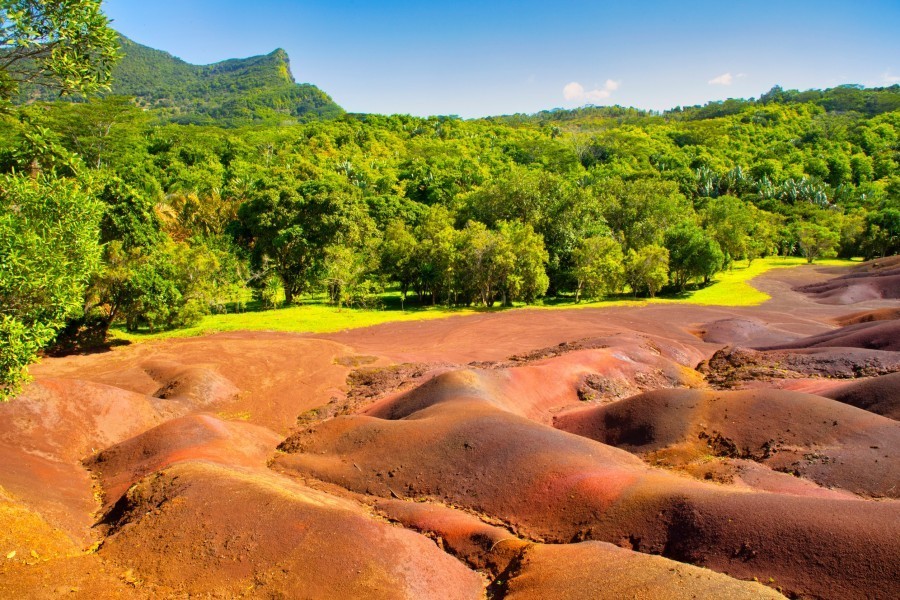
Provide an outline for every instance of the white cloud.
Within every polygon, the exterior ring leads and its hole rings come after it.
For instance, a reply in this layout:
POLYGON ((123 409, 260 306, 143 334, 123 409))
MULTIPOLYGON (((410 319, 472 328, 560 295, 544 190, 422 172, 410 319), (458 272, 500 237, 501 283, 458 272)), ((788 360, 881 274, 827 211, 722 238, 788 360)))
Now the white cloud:
POLYGON ((712 79, 708 81, 708 85, 719 85, 728 86, 733 83, 734 78, 730 72, 727 72, 712 79))
POLYGON ((603 86, 590 90, 586 90, 583 85, 577 82, 572 82, 566 85, 563 89, 563 96, 567 101, 584 102, 588 101, 591 102, 604 100, 609 98, 613 92, 619 89, 621 82, 611 80, 607 80, 603 86))
POLYGON ((900 83, 900 76, 893 75, 888 71, 883 74, 884 83, 891 85, 898 83, 900 83))

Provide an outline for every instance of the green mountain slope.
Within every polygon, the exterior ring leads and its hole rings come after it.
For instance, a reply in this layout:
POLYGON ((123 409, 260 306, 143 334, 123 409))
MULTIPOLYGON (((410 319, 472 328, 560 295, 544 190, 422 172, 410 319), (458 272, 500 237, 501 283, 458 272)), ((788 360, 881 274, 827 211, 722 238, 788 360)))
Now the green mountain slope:
MULTIPOLYGON (((165 119, 181 123, 214 124, 222 126, 238 126, 259 123, 303 122, 311 119, 338 116, 345 112, 328 95, 313 85, 296 83, 290 69, 289 56, 280 48, 269 54, 241 59, 232 59, 209 65, 192 65, 166 52, 147 47, 121 36, 120 40, 123 57, 113 72, 113 83, 110 95, 134 96, 142 107, 152 109, 165 119)), ((44 91, 32 88, 22 90, 22 100, 56 100, 44 91)))
POLYGON ((138 44, 122 36, 123 57, 114 74, 113 94, 134 96, 145 106, 162 110, 175 121, 240 125, 260 121, 305 120, 316 117, 338 116, 344 112, 329 96, 311 84, 296 84, 290 69, 289 57, 284 50, 278 49, 267 55, 228 60, 210 65, 198 66, 189 64, 165 52, 138 44))

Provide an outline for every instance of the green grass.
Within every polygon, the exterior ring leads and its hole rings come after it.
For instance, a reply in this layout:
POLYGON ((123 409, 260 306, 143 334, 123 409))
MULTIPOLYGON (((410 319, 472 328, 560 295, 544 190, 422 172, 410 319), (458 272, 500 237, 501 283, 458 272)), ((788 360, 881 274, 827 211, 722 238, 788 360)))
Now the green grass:
POLYGON ((207 316, 196 326, 168 331, 152 333, 132 333, 117 327, 112 332, 112 338, 132 342, 203 335, 209 333, 233 331, 274 331, 316 333, 324 333, 371 326, 384 323, 439 319, 450 316, 472 314, 489 311, 483 308, 449 308, 441 306, 408 309, 401 312, 398 301, 396 309, 390 307, 394 302, 389 302, 385 310, 342 308, 330 306, 321 301, 311 300, 304 304, 284 308, 211 315, 207 316))
MULTIPOLYGON (((806 264, 806 260, 802 258, 776 258, 755 260, 750 266, 735 266, 732 270, 719 273, 714 279, 715 283, 711 285, 692 293, 688 300, 691 304, 733 306, 753 306, 761 304, 771 297, 755 288, 748 281, 772 269, 794 267, 806 264)), ((852 266, 853 261, 837 259, 821 259, 814 264, 821 266, 852 266)))
MULTIPOLYGON (((584 307, 635 306, 650 304, 683 304, 729 306, 757 306, 768 300, 770 296, 752 286, 749 282, 754 278, 773 269, 796 267, 807 264, 804 258, 797 257, 756 259, 749 267, 744 260, 736 263, 732 270, 720 272, 713 279, 710 285, 696 289, 691 289, 679 294, 662 295, 651 299, 645 298, 637 299, 626 297, 609 298, 594 302, 584 302, 578 305, 562 302, 543 308, 564 309, 584 307)), ((838 259, 821 259, 816 261, 815 266, 853 266, 857 261, 838 259)))
MULTIPOLYGON (((385 310, 336 308, 314 298, 301 305, 271 310, 260 310, 207 316, 198 325, 188 328, 155 333, 130 333, 122 329, 116 329, 111 333, 115 339, 133 342, 180 337, 189 337, 218 332, 243 330, 324 333, 371 326, 384 323, 428 320, 503 310, 515 310, 523 306, 506 309, 426 307, 401 308, 397 292, 384 295, 385 310)), ((741 262, 731 270, 719 273, 709 286, 675 295, 646 299, 637 299, 621 297, 577 304, 571 301, 548 300, 546 304, 531 308, 554 310, 619 306, 638 306, 651 303, 662 304, 680 303, 685 304, 731 306, 751 306, 763 304, 770 296, 752 287, 750 280, 772 269, 795 267, 806 263, 803 258, 777 258, 757 259, 749 267, 741 262)), ((816 261, 817 266, 849 266, 855 262, 835 259, 816 261)))

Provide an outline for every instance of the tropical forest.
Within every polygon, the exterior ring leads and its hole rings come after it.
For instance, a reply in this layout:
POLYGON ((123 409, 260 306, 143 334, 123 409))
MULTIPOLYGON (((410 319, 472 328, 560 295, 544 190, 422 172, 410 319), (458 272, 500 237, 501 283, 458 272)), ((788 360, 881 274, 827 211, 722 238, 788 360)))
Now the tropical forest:
POLYGON ((15 516, 0 540, 0 589, 19 597, 53 580, 89 597, 108 589, 117 597, 395 597, 577 598, 617 561, 633 560, 605 597, 888 598, 897 590, 897 432, 897 255, 900 251, 900 84, 761 88, 755 96, 653 110, 607 103, 478 117, 349 112, 315 84, 297 82, 286 50, 198 66, 115 31, 98 0, 3 0, 0 4, 0 396, 1 420, 0 510, 15 516), (690 574, 689 596, 672 595, 672 575, 690 574), (31 493, 37 480, 57 482, 61 491, 31 493), (340 569, 349 554, 369 579, 340 569), (400 576, 390 557, 417 556, 400 576), (283 540, 279 524, 297 522, 283 540))

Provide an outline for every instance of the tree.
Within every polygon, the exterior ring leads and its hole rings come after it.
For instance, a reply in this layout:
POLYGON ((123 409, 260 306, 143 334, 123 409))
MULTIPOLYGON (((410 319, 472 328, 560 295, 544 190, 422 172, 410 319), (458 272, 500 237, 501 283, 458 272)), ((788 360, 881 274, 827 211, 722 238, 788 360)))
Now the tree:
POLYGON ((339 307, 344 306, 377 307, 381 302, 378 296, 385 290, 377 277, 379 258, 377 251, 381 241, 374 235, 367 243, 354 244, 344 240, 326 247, 323 280, 331 303, 339 307))
POLYGON ((418 270, 416 262, 417 246, 416 240, 403 221, 393 219, 387 226, 384 232, 380 250, 381 272, 388 279, 400 284, 402 302, 406 301, 408 292, 415 281, 418 270))
POLYGON ((604 216, 610 228, 621 242, 623 247, 629 249, 639 249, 645 245, 661 243, 665 231, 676 224, 690 217, 693 212, 688 202, 677 190, 676 186, 671 182, 652 180, 623 181, 618 178, 606 183, 600 193, 604 216))
POLYGON ((609 294, 620 290, 625 277, 624 262, 624 256, 620 245, 610 237, 601 237, 597 236, 581 240, 573 253, 574 273, 577 282, 576 293, 576 302, 580 301, 582 294, 590 299, 609 294))
POLYGON ((144 157, 135 155, 144 139, 143 126, 151 117, 136 105, 133 98, 120 96, 106 96, 86 102, 59 102, 53 106, 53 110, 46 115, 47 125, 60 134, 61 143, 71 151, 76 153, 89 165, 98 168, 112 164, 133 164, 144 157))
POLYGON ((456 277, 456 289, 466 304, 477 298, 486 306, 493 306, 498 299, 504 307, 520 300, 531 303, 546 292, 549 282, 545 268, 548 256, 541 236, 535 232, 531 226, 517 222, 501 221, 496 230, 490 230, 480 222, 470 221, 457 237, 457 258, 454 270, 456 277))
POLYGON ((702 278, 707 284, 711 277, 722 268, 725 258, 717 242, 710 237, 703 229, 696 225, 689 223, 684 223, 666 233, 665 238, 665 246, 669 252, 670 281, 682 291, 689 281, 696 278, 702 278))
POLYGON ((746 244, 746 257, 748 261, 748 266, 756 259, 777 252, 776 238, 781 216, 766 212, 751 205, 751 227, 746 244))
POLYGON ((22 84, 31 84, 55 90, 64 95, 76 93, 90 94, 109 87, 112 69, 119 57, 117 33, 109 27, 109 19, 101 12, 101 0, 0 0, 0 99, 9 99, 17 93, 22 84))
POLYGON ((76 180, 34 179, 22 176, 6 176, 0 180, 0 399, 6 399, 18 392, 26 376, 24 370, 69 318, 81 313, 84 290, 89 278, 99 265, 100 249, 98 242, 101 207, 76 180))
POLYGON ((548 253, 544 245, 543 237, 534 231, 531 225, 517 222, 500 222, 498 226, 497 236, 499 237, 501 250, 498 254, 501 260, 499 272, 499 288, 502 304, 508 305, 515 301, 523 301, 530 304, 546 293, 550 282, 545 267, 548 260, 548 253))
POLYGON ((252 260, 256 268, 267 268, 269 263, 282 281, 287 305, 292 303, 297 295, 308 290, 322 278, 326 266, 327 248, 341 241, 342 236, 359 240, 353 233, 368 216, 362 203, 346 187, 331 181, 321 180, 294 184, 286 182, 266 186, 255 192, 250 200, 241 206, 238 212, 239 221, 237 233, 239 241, 250 247, 252 260))
POLYGON ((725 261, 727 266, 732 266, 733 261, 746 257, 748 253, 749 236, 754 224, 752 211, 749 205, 732 196, 722 196, 710 201, 702 214, 704 225, 725 254, 725 261))
POLYGON ((646 293, 652 298, 668 282, 669 260, 668 250, 664 247, 650 244, 638 250, 630 249, 625 259, 625 276, 634 294, 646 293))
POLYGON ((799 247, 810 264, 820 257, 825 257, 834 255, 840 241, 840 237, 838 233, 824 226, 813 223, 801 223, 797 229, 797 236, 799 247))
POLYGON ((891 255, 900 252, 900 209, 885 208, 866 216, 862 247, 866 259, 891 255))
POLYGON ((420 224, 415 230, 416 244, 416 256, 415 260, 418 270, 416 292, 421 302, 427 294, 431 296, 432 304, 436 304, 440 296, 449 299, 453 286, 454 267, 458 261, 457 239, 458 233, 454 230, 449 212, 444 207, 435 206, 430 208, 420 224))

